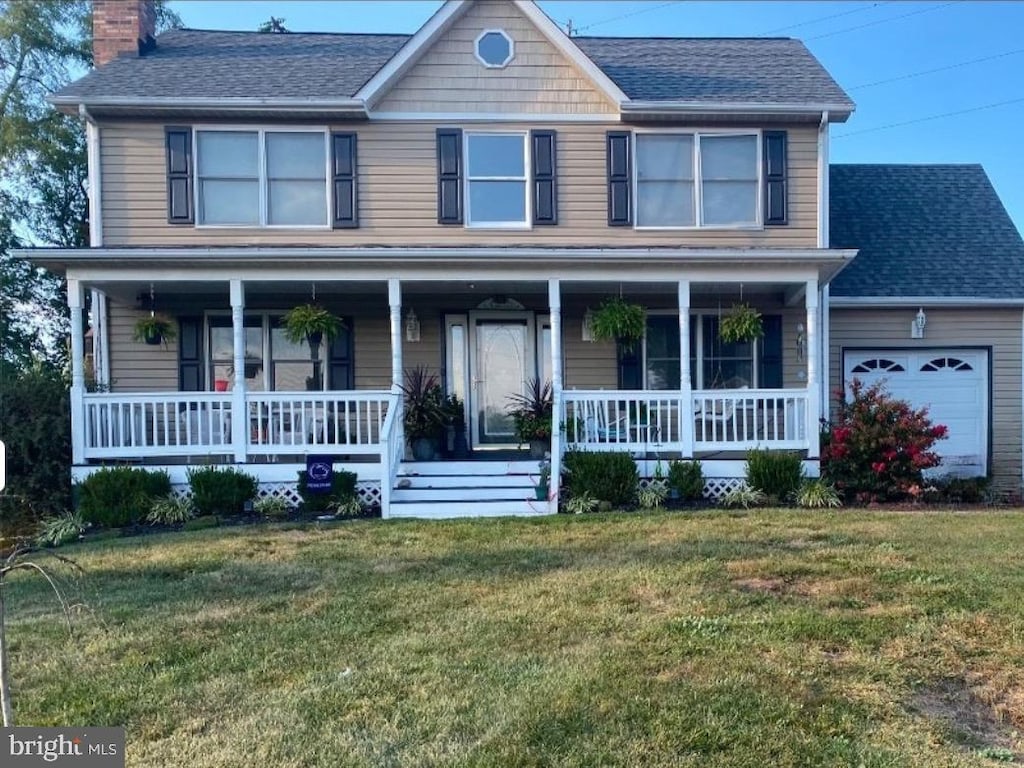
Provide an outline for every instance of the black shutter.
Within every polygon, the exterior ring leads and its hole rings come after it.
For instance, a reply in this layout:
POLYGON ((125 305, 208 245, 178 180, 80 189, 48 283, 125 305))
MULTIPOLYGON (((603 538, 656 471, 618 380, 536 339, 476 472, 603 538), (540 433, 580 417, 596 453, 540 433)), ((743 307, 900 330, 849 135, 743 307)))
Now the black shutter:
POLYGON ((202 335, 203 323, 201 317, 180 317, 178 321, 179 325, 178 334, 179 346, 179 391, 188 392, 201 391, 205 390, 204 379, 203 342, 202 335))
POLYGON ((439 224, 463 224, 462 199, 462 131, 458 129, 437 129, 438 190, 437 201, 439 224))
POLYGON ((533 225, 554 225, 558 224, 557 207, 556 153, 556 132, 552 130, 535 130, 531 132, 533 195, 533 225))
POLYGON ((332 228, 358 228, 357 167, 357 133, 331 133, 332 168, 332 228))
POLYGON ((617 353, 618 381, 618 389, 625 390, 638 390, 643 389, 643 377, 641 367, 641 352, 640 347, 644 340, 637 340, 629 348, 620 341, 616 341, 617 353))
POLYGON ((192 132, 190 127, 166 127, 165 134, 167 177, 167 221, 171 224, 194 224, 192 160, 192 132))
POLYGON ((759 341, 760 346, 759 355, 759 388, 778 389, 783 387, 783 349, 782 316, 778 315, 766 315, 761 317, 764 334, 759 341))
POLYGON ((788 224, 787 153, 787 131, 765 131, 763 135, 764 145, 763 155, 764 159, 765 199, 764 224, 769 225, 784 225, 788 224))
POLYGON ((328 390, 349 390, 354 389, 353 340, 354 335, 352 318, 347 316, 344 320, 344 327, 330 342, 328 358, 328 390))
POLYGON ((607 132, 607 139, 608 222, 608 226, 632 226, 632 209, 631 198, 632 176, 630 144, 631 136, 630 132, 607 132))

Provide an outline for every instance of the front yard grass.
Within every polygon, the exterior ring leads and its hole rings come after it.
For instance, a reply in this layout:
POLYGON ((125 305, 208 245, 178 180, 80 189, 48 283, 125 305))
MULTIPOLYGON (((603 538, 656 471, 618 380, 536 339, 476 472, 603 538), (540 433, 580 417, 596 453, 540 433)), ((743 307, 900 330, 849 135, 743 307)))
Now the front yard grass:
POLYGON ((768 510, 750 514, 666 513, 433 523, 363 521, 336 525, 221 529, 76 545, 62 550, 87 571, 72 589, 87 603, 70 641, 43 582, 19 576, 8 587, 16 713, 22 725, 126 725, 131 766, 595 766, 993 766, 1022 757, 1024 720, 1024 516, 1015 511, 919 514, 872 512, 816 513, 768 510))

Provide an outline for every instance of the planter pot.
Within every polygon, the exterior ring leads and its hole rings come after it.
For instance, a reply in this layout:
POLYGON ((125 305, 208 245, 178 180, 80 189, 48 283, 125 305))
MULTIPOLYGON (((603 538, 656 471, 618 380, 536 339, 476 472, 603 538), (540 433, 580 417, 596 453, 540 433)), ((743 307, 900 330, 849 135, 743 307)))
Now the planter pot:
POLYGON ((147 332, 144 336, 144 342, 149 345, 160 345, 163 339, 162 334, 158 332, 147 332))
POLYGON ((435 455, 435 441, 431 438, 417 438, 412 441, 410 445, 413 457, 417 461, 426 461, 433 460, 435 455))
POLYGON ((546 453, 550 450, 550 441, 543 439, 536 439, 529 442, 529 454, 530 458, 539 460, 544 458, 546 453))
POLYGON ((313 332, 306 337, 310 348, 311 360, 316 361, 319 359, 319 351, 323 336, 322 332, 313 332))
POLYGON ((460 428, 455 428, 453 448, 453 458, 458 459, 466 459, 470 457, 465 425, 460 428))
POLYGON ((536 499, 540 501, 546 501, 548 498, 549 490, 549 486, 545 484, 546 485, 537 485, 535 488, 536 495, 536 499))
POLYGON ((215 391, 220 392, 224 392, 228 390, 229 381, 221 379, 217 379, 214 383, 215 391))
POLYGON ((446 426, 441 441, 439 454, 442 459, 449 459, 453 458, 455 433, 454 427, 450 426, 446 426))

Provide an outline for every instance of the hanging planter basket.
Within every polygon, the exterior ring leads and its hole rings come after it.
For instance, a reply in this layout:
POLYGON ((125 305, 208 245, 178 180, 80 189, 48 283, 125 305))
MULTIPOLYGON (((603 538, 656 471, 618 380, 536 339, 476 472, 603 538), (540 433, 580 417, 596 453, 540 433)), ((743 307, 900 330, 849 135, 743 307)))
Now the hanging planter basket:
POLYGON ((133 337, 135 341, 143 342, 150 345, 158 345, 172 341, 177 337, 173 321, 161 315, 152 315, 140 318, 135 324, 133 337))
POLYGON ((719 338, 726 343, 744 343, 753 341, 763 336, 764 332, 760 313, 747 303, 739 303, 733 305, 728 315, 721 318, 719 325, 719 338))
POLYGON ((629 349, 644 335, 646 323, 646 314, 644 308, 640 305, 629 303, 618 297, 613 297, 605 300, 593 315, 590 328, 594 341, 617 340, 629 349))
POLYGON ((344 327, 343 321, 323 307, 315 304, 304 304, 295 307, 287 312, 283 318, 285 336, 293 343, 300 343, 304 341, 310 344, 311 350, 311 358, 315 358, 322 340, 326 337, 329 341, 336 337, 344 327))

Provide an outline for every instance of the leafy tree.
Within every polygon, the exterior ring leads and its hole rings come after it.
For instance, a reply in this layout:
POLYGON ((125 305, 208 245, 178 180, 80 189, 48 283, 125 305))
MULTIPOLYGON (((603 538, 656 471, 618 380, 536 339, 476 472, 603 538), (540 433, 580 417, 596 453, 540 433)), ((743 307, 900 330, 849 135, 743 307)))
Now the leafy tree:
POLYGON ((261 23, 257 29, 258 33, 288 33, 289 31, 284 25, 285 19, 271 16, 268 21, 261 23))

